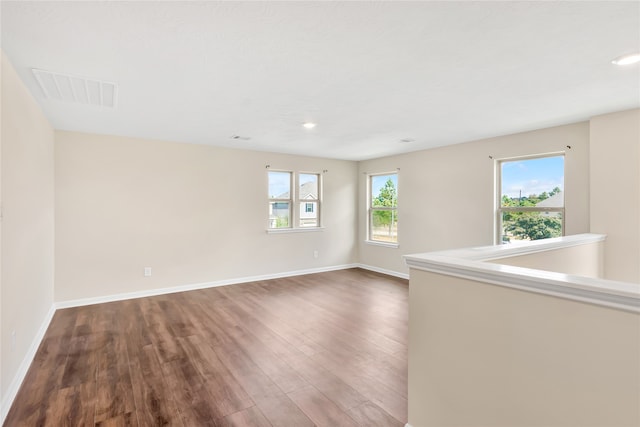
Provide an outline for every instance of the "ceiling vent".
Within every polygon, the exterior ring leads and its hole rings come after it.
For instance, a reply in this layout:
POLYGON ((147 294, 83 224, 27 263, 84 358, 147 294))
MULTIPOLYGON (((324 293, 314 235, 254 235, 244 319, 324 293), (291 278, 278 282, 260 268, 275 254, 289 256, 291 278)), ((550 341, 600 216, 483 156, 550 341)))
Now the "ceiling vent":
POLYGON ((115 108, 117 99, 117 84, 115 83, 88 78, 51 72, 37 69, 31 69, 46 98, 65 102, 109 108, 115 108))

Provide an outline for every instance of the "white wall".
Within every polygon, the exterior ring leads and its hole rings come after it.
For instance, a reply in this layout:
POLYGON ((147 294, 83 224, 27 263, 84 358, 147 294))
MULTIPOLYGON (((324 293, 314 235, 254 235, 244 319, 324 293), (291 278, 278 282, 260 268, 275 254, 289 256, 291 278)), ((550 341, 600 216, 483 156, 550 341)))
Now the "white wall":
POLYGON ((21 81, 6 56, 2 52, 1 77, 1 193, 2 199, 1 266, 1 394, 4 412, 8 400, 12 398, 10 390, 20 372, 22 363, 33 350, 32 345, 38 343, 38 335, 43 324, 47 323, 53 303, 54 255, 54 160, 54 132, 38 106, 21 81), (11 331, 15 331, 15 346, 12 342, 11 331))
POLYGON ((563 273, 594 278, 603 278, 604 264, 604 242, 598 242, 598 243, 578 245, 555 250, 549 250, 518 256, 512 256, 504 258, 495 259, 487 262, 498 264, 563 273))
POLYGON ((590 166, 591 232, 607 234, 604 267, 604 276, 609 279, 640 283, 640 108, 591 118, 590 122, 591 144, 590 166))
POLYGON ((640 425, 640 314, 451 276, 412 269, 411 274, 409 336, 409 423, 414 427, 472 426, 513 427, 520 426, 609 427, 626 427, 640 425))
POLYGON ((351 264, 357 261, 356 234, 357 166, 354 162, 109 136, 56 131, 56 243, 55 301, 64 301, 179 286, 351 264), (268 211, 266 164, 276 169, 324 173, 322 216, 324 231, 267 235, 268 211), (143 267, 152 267, 152 277, 143 277, 143 267), (320 254, 317 259, 312 255, 315 250, 320 254))
POLYGON ((496 159, 555 152, 565 152, 566 235, 589 232, 589 123, 583 122, 574 124, 416 152, 360 162, 359 167, 359 254, 361 263, 392 271, 406 274, 408 270, 402 259, 402 255, 414 253, 494 244, 494 231, 495 163, 496 159), (365 243, 366 235, 366 174, 393 171, 400 167, 398 182, 399 248, 377 246, 365 243))

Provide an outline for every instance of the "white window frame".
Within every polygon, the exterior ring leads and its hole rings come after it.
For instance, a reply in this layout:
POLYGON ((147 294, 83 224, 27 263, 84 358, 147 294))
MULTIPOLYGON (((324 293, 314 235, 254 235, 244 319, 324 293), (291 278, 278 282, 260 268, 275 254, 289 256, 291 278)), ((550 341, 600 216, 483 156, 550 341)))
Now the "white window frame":
POLYGON ((398 200, 399 198, 399 184, 400 178, 398 170, 394 171, 367 174, 367 223, 366 231, 367 235, 365 242, 370 244, 397 248, 399 245, 400 226, 398 221, 398 229, 395 242, 391 242, 373 239, 372 232, 373 212, 378 210, 383 211, 391 211, 396 213, 396 220, 399 206, 398 200), (373 207, 372 181, 375 176, 387 176, 389 175, 396 175, 398 183, 396 187, 396 207, 373 207))
POLYGON ((274 169, 268 168, 267 173, 267 233, 311 232, 323 230, 322 219, 322 192, 323 185, 322 180, 323 174, 319 172, 300 171, 296 171, 281 169, 274 169), (290 173, 290 185, 289 198, 269 198, 269 172, 290 173), (289 226, 277 228, 271 227, 271 222, 269 206, 273 202, 285 202, 289 204, 289 226), (300 175, 317 175, 318 195, 317 199, 300 199, 300 175), (316 203, 316 208, 317 226, 300 226, 301 220, 300 210, 302 203, 316 203))
POLYGON ((268 198, 267 205, 268 212, 267 219, 267 226, 268 230, 287 230, 292 228, 293 222, 293 202, 294 180, 294 172, 287 170, 267 170, 267 194, 268 198), (269 173, 289 173, 289 189, 290 189, 288 198, 269 198, 269 173), (278 227, 271 227, 270 208, 271 203, 288 203, 289 209, 289 226, 277 228, 278 227))
POLYGON ((502 218, 504 212, 560 212, 562 217, 561 222, 561 235, 565 236, 565 220, 566 216, 565 212, 566 208, 565 203, 565 192, 563 188, 563 207, 559 208, 549 207, 523 206, 509 207, 502 207, 502 166, 504 163, 539 159, 553 157, 564 157, 564 167, 566 172, 566 159, 565 152, 555 152, 549 153, 499 159, 495 161, 496 180, 495 189, 495 219, 494 224, 495 230, 494 237, 496 245, 503 244, 502 237, 502 229, 503 231, 502 218))
MULTIPOLYGON (((317 172, 308 172, 302 171, 296 173, 296 208, 293 210, 296 211, 296 218, 295 223, 297 227, 304 230, 309 229, 321 228, 321 220, 322 178, 322 174, 317 172), (300 175, 313 175, 317 176, 317 199, 300 199, 300 175), (316 211, 314 212, 317 218, 317 226, 301 226, 301 221, 300 212, 302 203, 313 203, 316 202, 316 211)), ((305 206, 305 212, 306 210, 306 204, 305 206)))

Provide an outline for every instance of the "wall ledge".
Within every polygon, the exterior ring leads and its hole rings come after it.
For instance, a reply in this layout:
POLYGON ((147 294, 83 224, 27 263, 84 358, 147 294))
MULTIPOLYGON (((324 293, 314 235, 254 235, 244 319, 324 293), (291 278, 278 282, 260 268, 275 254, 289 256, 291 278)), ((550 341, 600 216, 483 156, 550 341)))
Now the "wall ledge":
POLYGON ((607 236, 595 234, 582 234, 513 245, 501 245, 410 255, 403 257, 410 268, 474 280, 492 284, 584 302, 633 312, 640 313, 640 284, 622 282, 571 275, 560 273, 485 262, 486 261, 587 244, 603 242, 607 236))

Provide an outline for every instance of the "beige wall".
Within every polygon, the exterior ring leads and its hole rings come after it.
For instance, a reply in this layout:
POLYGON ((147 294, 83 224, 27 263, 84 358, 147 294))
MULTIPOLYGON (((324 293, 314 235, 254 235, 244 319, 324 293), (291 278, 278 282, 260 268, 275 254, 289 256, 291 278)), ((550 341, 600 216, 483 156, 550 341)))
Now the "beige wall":
POLYGON ((410 282, 409 359, 409 424, 414 427, 474 426, 508 427, 527 426, 623 427, 640 426, 640 315, 633 313, 412 269, 410 282))
POLYGON ((54 161, 54 132, 34 100, 18 77, 16 72, 3 53, 1 76, 1 185, 2 207, 1 258, 1 388, 3 403, 9 387, 53 304, 54 256, 54 161), (12 345, 11 331, 15 331, 15 346, 12 345))
POLYGON ((590 122, 591 144, 590 166, 591 218, 591 232, 607 234, 605 257, 605 277, 609 279, 640 283, 640 109, 593 117, 590 122))
POLYGON ((56 131, 56 302, 185 285, 349 264, 358 260, 355 244, 357 185, 357 164, 353 162, 128 138, 56 131), (324 232, 267 234, 267 165, 279 169, 311 172, 327 170, 323 177, 324 195, 322 209, 324 232), (143 267, 152 267, 152 277, 143 277, 143 267), (318 250, 319 258, 314 258, 313 251, 318 250))
POLYGON ((549 271, 594 278, 603 278, 604 246, 603 242, 594 243, 568 247, 554 250, 549 250, 523 255, 491 260, 491 263, 507 265, 549 271))
POLYGON ((565 151, 566 235, 589 232, 589 123, 574 124, 422 151, 360 162, 359 186, 360 190, 359 207, 359 251, 361 263, 396 272, 408 273, 401 255, 416 253, 493 244, 494 236, 495 160, 504 158, 565 151), (366 173, 394 171, 400 167, 398 181, 399 249, 366 244, 366 173))

